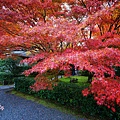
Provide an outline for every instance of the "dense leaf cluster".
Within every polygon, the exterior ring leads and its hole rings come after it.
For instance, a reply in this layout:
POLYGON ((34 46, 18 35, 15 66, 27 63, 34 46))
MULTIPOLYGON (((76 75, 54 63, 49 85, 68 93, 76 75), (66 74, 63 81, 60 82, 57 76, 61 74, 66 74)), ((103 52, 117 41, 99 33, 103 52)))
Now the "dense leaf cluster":
POLYGON ((116 112, 116 105, 120 107, 120 84, 117 80, 113 81, 113 80, 106 78, 108 79, 104 79, 96 80, 92 81, 92 83, 90 89, 88 89, 88 88, 82 91, 83 95, 86 96, 90 94, 92 94, 94 96, 94 100, 98 102, 96 103, 99 105, 104 105, 106 106, 114 112, 116 112))

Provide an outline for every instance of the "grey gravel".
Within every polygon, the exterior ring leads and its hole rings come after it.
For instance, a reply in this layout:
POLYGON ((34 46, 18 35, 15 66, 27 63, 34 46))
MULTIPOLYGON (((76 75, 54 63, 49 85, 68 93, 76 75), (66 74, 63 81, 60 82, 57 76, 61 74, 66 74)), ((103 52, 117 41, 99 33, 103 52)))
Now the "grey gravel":
POLYGON ((4 110, 2 111, 0 111, 0 120, 87 120, 82 118, 80 119, 79 117, 79 119, 72 115, 63 113, 61 111, 54 109, 45 107, 45 106, 38 104, 32 101, 28 100, 25 99, 14 95, 9 93, 6 93, 6 90, 0 90, 0 103, 3 107, 4 105, 4 110))

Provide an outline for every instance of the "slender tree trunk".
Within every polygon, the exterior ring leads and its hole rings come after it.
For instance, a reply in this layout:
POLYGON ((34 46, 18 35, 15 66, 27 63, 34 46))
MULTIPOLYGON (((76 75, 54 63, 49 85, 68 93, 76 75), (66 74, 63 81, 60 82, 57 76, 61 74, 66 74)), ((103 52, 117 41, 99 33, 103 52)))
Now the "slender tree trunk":
POLYGON ((88 79, 88 81, 86 82, 91 83, 92 82, 93 74, 94 73, 89 72, 88 79))

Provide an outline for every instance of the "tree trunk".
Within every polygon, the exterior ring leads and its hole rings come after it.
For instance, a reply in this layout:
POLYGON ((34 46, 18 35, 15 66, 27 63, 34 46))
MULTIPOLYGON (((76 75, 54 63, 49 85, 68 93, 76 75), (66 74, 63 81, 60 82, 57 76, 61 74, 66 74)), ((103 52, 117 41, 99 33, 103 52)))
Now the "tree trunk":
POLYGON ((93 74, 94 73, 89 72, 88 79, 88 81, 86 82, 91 83, 92 82, 93 74))
POLYGON ((70 64, 71 70, 71 75, 74 76, 75 74, 75 66, 72 64, 70 64))

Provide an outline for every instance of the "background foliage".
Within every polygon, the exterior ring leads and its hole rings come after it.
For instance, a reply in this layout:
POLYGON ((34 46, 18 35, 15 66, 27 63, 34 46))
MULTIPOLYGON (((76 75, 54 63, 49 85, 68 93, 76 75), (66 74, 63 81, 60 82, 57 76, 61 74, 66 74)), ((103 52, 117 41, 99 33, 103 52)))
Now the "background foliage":
POLYGON ((20 76, 25 76, 21 74, 23 73, 22 72, 25 70, 29 69, 31 67, 28 66, 20 65, 20 61, 21 59, 20 58, 16 59, 8 58, 4 60, 0 60, 0 78, 1 84, 6 84, 4 85, 9 84, 13 84, 14 82, 14 78, 20 76))

